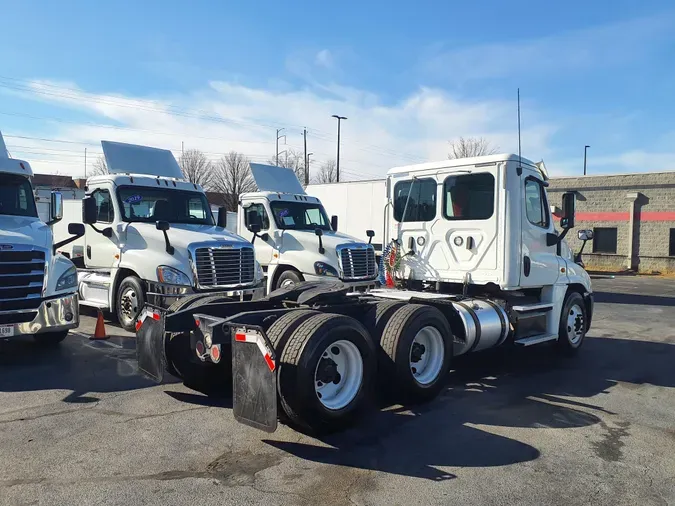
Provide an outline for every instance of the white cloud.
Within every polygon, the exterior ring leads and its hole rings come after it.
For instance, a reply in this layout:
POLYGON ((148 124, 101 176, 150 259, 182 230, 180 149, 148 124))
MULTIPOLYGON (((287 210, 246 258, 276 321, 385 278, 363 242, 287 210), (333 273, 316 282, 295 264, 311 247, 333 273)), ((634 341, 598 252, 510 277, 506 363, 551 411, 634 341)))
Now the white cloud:
MULTIPOLYGON (((275 154, 275 128, 285 128, 287 147, 302 151, 302 127, 308 127, 308 150, 314 152, 313 167, 336 156, 336 122, 330 115, 337 114, 349 117, 342 125, 341 168, 347 179, 382 177, 390 167, 447 157, 449 140, 462 136, 483 136, 506 152, 518 149, 514 102, 490 100, 481 101, 467 100, 435 88, 420 88, 395 103, 384 103, 375 93, 333 84, 300 88, 254 88, 230 82, 214 81, 207 86, 187 93, 162 96, 150 101, 140 97, 87 93, 71 83, 66 86, 46 81, 36 81, 31 84, 32 99, 51 102, 93 117, 90 124, 57 123, 48 135, 43 132, 34 136, 61 139, 83 144, 56 144, 36 141, 8 139, 8 143, 28 147, 26 155, 16 154, 29 160, 36 171, 82 174, 84 169, 83 150, 87 145, 90 162, 100 151, 100 139, 112 140, 169 148, 179 155, 182 141, 186 148, 199 148, 214 159, 231 150, 237 150, 257 161, 267 160, 275 154)), ((523 133, 523 155, 538 159, 549 154, 549 140, 555 129, 555 125, 533 121, 523 133)), ((531 110, 527 117, 537 117, 531 110)))
POLYGON ((333 57, 331 53, 328 49, 323 49, 316 54, 315 61, 316 65, 324 67, 328 69, 332 68, 334 64, 333 57))
MULTIPOLYGON (((437 46, 426 55, 421 65, 424 70, 432 75, 446 77, 459 81, 497 78, 516 75, 536 77, 540 74, 546 76, 575 70, 599 68, 625 64, 643 57, 649 50, 658 46, 662 40, 670 35, 675 17, 670 11, 655 17, 639 18, 612 24, 543 37, 524 39, 510 43, 488 44, 468 47, 452 48, 437 46)), ((527 30, 516 31, 512 33, 528 34, 527 30)))

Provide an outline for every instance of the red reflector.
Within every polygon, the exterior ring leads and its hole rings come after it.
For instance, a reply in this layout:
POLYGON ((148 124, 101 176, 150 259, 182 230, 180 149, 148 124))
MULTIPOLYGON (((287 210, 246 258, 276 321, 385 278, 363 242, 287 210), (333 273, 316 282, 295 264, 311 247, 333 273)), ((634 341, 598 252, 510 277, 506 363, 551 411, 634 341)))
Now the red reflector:
POLYGON ((200 321, 197 319, 195 319, 195 323, 198 328, 200 325, 200 321))
POLYGON ((199 356, 205 355, 204 354, 204 346, 202 342, 201 341, 197 341, 196 346, 196 351, 199 356))
POLYGON ((142 321, 138 319, 135 325, 135 330, 138 332, 142 325, 142 321))
POLYGON ((210 355, 213 362, 218 362, 220 359, 220 350, 218 346, 213 346, 210 351, 210 355))
POLYGON ((246 334, 238 333, 236 334, 235 335, 235 341, 245 342, 246 340, 246 334))
POLYGON ((159 321, 160 320, 160 316, 159 313, 151 313, 152 318, 155 320, 159 321))
POLYGON ((269 354, 265 354, 264 358, 271 372, 272 370, 272 373, 275 369, 275 363, 271 358, 269 354))

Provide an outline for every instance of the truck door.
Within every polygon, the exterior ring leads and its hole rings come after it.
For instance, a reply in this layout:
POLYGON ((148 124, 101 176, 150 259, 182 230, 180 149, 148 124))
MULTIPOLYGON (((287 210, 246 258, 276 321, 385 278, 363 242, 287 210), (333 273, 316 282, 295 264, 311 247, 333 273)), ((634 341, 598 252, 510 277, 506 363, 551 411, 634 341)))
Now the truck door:
POLYGON ((560 274, 560 267, 555 245, 547 246, 547 235, 556 233, 549 208, 545 190, 545 184, 534 171, 525 170, 521 193, 523 201, 522 226, 522 254, 520 286, 525 287, 537 287, 551 285, 556 283, 560 274))
POLYGON ((267 233, 269 237, 267 241, 263 241, 261 237, 257 237, 254 244, 256 259, 264 269, 272 262, 274 249, 274 240, 270 224, 269 215, 263 202, 248 203, 244 202, 243 213, 245 231, 243 229, 241 235, 248 240, 253 240, 253 233, 248 230, 251 224, 255 219, 255 214, 260 218, 261 224, 261 230, 260 235, 267 233))
POLYGON ((91 196, 94 200, 96 204, 96 211, 97 220, 94 226, 97 230, 101 231, 107 228, 112 228, 112 236, 109 238, 93 229, 92 226, 87 226, 85 234, 85 265, 89 268, 100 268, 104 269, 113 267, 118 261, 116 257, 119 253, 117 230, 114 224, 116 215, 112 195, 109 189, 99 188, 92 192, 91 196))

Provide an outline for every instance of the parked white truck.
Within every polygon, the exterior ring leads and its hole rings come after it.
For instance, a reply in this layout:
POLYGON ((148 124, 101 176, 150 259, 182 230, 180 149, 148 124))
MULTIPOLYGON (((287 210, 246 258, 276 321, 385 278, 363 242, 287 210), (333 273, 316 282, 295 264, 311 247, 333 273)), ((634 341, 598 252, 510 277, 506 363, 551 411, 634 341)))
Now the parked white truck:
MULTIPOLYGON (((55 252, 61 244, 54 244, 50 226, 62 219, 62 200, 60 192, 51 192, 49 211, 49 222, 40 221, 31 183, 32 169, 27 161, 10 158, 0 132, 0 340, 25 335, 32 335, 38 343, 49 345, 59 343, 67 336, 69 329, 76 328, 79 324, 76 268, 71 261, 55 252)), ((70 234, 62 240, 62 244, 72 240, 85 232, 82 224, 71 224, 69 228, 70 234)))
MULTIPOLYGON (((329 218, 320 200, 305 192, 294 172, 287 168, 251 163, 251 171, 259 191, 254 193, 245 193, 240 196, 237 230, 240 235, 251 239, 255 244, 256 257, 266 275, 267 292, 304 281, 341 280, 352 289, 366 289, 375 285, 378 272, 374 249, 369 240, 359 240, 338 231, 338 217, 329 218)), ((363 238, 367 235, 364 229, 363 238)))
MULTIPOLYGON (((251 243, 217 225, 202 187, 185 180, 172 153, 168 150, 106 141, 101 142, 109 173, 88 178, 86 185, 86 196, 81 202, 72 201, 66 205, 79 206, 86 228, 83 242, 74 245, 68 253, 79 263, 78 280, 81 304, 114 312, 122 327, 131 331, 135 330, 138 316, 146 301, 167 307, 180 298, 193 293, 207 293, 212 296, 249 300, 261 297, 264 292, 262 271, 256 261, 251 243)), ((222 209, 221 222, 226 217, 222 209)), ((72 215, 76 210, 66 213, 72 215)))
MULTIPOLYGON (((276 429, 279 405, 292 423, 318 432, 344 427, 376 403, 371 396, 376 392, 394 402, 418 402, 432 399, 442 390, 454 357, 501 346, 529 346, 549 342, 561 353, 574 353, 581 347, 592 320, 593 300, 590 278, 580 265, 561 255, 562 239, 574 225, 575 193, 563 194, 562 234, 556 231, 548 204, 546 172, 538 165, 515 155, 496 155, 393 168, 387 175, 384 236, 386 273, 395 287, 375 289, 366 294, 352 293, 342 283, 308 282, 280 290, 255 303, 211 304, 208 298, 191 300, 168 311, 148 304, 137 338, 139 369, 160 382, 166 371, 185 380, 187 384, 212 386, 228 374, 233 377, 235 419, 270 432, 276 429)), ((579 231, 580 239, 588 239, 588 231, 579 231)))

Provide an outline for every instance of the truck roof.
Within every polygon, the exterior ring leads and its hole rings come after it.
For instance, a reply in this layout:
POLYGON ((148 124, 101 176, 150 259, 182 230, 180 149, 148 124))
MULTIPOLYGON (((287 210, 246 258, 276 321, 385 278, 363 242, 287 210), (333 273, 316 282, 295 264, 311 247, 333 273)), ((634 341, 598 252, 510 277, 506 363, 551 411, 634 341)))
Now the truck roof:
POLYGON ((1 132, 0 133, 0 172, 5 173, 17 174, 22 176, 31 177, 33 174, 30 164, 28 162, 18 159, 10 158, 1 132))
POLYGON ((433 170, 483 164, 493 164, 506 161, 521 161, 522 164, 528 165, 537 170, 537 165, 533 162, 523 157, 520 157, 516 154, 497 154, 477 157, 450 159, 439 161, 395 167, 389 170, 387 174, 393 174, 406 173, 414 171, 433 170))
POLYGON ((118 186, 128 185, 169 188, 173 189, 204 192, 202 187, 198 184, 189 182, 181 179, 166 177, 155 177, 145 174, 104 174, 91 177, 87 179, 87 186, 94 185, 105 182, 111 182, 118 186))
POLYGON ((241 199, 246 199, 262 197, 269 199, 267 200, 290 201, 296 201, 316 203, 321 202, 318 198, 304 194, 297 194, 268 191, 262 191, 258 192, 246 193, 241 195, 241 199))

